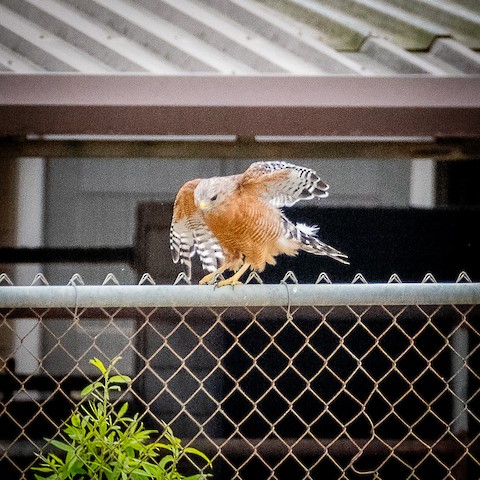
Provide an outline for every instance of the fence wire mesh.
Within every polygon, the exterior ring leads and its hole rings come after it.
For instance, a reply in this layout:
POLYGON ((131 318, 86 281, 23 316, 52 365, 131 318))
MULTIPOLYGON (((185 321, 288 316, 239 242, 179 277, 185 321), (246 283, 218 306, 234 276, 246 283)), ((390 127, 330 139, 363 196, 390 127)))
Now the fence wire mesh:
MULTIPOLYGON (((182 307, 182 285, 177 285, 178 307, 146 307, 8 308, 0 302, 0 330, 10 330, 16 345, 0 374, 0 470, 3 478, 30 478, 35 452, 52 450, 53 446, 44 438, 57 438, 62 424, 79 401, 79 392, 94 377, 88 361, 95 356, 107 363, 120 354, 122 360, 116 365, 121 373, 132 375, 133 381, 117 401, 129 401, 132 409, 141 413, 147 426, 161 430, 161 421, 166 421, 184 442, 205 452, 213 459, 213 476, 219 479, 408 479, 478 479, 480 475, 480 338, 479 331, 480 303, 435 305, 429 302, 397 305, 318 305, 251 307, 182 307), (20 365, 28 356, 29 369, 20 365)), ((468 276, 461 274, 456 283, 470 282, 468 276)), ((41 286, 48 282, 39 275, 34 283, 41 286)), ((318 282, 329 283, 328 277, 321 275, 318 282)), ((70 284, 82 283, 77 275, 70 284)), ((9 284, 8 277, 3 276, 0 283, 9 284)), ((108 276, 105 283, 115 283, 115 279, 108 276)), ((296 281, 291 273, 285 281, 296 281)), ((423 282, 435 282, 428 275, 423 282)), ((365 281, 360 275, 353 282, 365 281)), ((394 275, 389 282, 400 282, 394 275)))

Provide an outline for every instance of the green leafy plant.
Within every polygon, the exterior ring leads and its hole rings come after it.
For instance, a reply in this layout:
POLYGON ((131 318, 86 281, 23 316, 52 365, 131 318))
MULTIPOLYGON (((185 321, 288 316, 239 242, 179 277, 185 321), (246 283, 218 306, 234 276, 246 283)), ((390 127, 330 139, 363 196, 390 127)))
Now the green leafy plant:
POLYGON ((97 358, 89 361, 101 372, 100 378, 87 386, 81 393, 82 397, 91 397, 75 410, 63 427, 61 440, 50 438, 49 442, 63 453, 62 457, 52 452, 47 455, 39 454, 40 466, 34 468, 36 480, 143 480, 147 479, 166 480, 203 480, 211 475, 202 473, 186 477, 179 473, 178 469, 180 460, 187 456, 198 456, 211 468, 211 462, 207 456, 196 448, 182 446, 181 440, 174 436, 172 429, 166 424, 162 422, 163 432, 160 438, 164 442, 150 442, 151 437, 158 434, 158 430, 149 430, 145 428, 138 415, 127 416, 128 402, 123 403, 117 411, 111 397, 111 392, 121 391, 121 386, 132 381, 129 376, 112 374, 112 369, 120 357, 113 359, 111 366, 107 367, 97 358))

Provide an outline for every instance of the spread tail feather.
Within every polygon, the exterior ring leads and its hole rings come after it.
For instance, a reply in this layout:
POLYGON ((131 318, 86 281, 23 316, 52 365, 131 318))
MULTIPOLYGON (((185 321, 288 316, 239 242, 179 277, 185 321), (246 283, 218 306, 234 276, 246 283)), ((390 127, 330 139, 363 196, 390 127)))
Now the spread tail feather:
POLYGON ((302 223, 294 224, 284 217, 283 219, 286 232, 289 237, 296 240, 301 244, 300 249, 309 253, 316 255, 326 255, 344 264, 349 264, 348 256, 332 247, 320 241, 316 236, 319 227, 313 226, 309 226, 302 223))

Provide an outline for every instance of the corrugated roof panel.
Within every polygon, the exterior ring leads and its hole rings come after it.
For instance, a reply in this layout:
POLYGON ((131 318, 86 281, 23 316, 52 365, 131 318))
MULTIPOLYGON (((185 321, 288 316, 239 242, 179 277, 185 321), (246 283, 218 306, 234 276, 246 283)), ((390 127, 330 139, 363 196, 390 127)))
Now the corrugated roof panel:
POLYGON ((361 52, 370 57, 378 64, 392 72, 403 74, 425 74, 442 75, 446 72, 438 67, 414 54, 403 49, 387 40, 378 38, 369 38, 361 48, 361 52))
POLYGON ((431 44, 436 37, 448 35, 448 30, 440 26, 412 15, 403 10, 375 0, 258 0, 274 8, 284 11, 300 20, 311 24, 325 35, 324 40, 338 50, 348 51, 360 49, 362 43, 370 36, 379 36, 391 39, 404 48, 415 50, 424 50, 431 44))
POLYGON ((477 0, 451 0, 450 3, 454 5, 461 6, 471 10, 475 12, 480 13, 480 2, 477 0))
POLYGON ((304 74, 321 74, 322 70, 314 64, 309 63, 285 50, 280 45, 271 41, 234 21, 230 18, 195 1, 185 0, 181 2, 170 0, 137 0, 137 4, 141 5, 156 15, 160 15, 166 20, 180 27, 204 42, 226 54, 241 61, 256 71, 263 72, 294 72, 304 74))
POLYGON ((44 69, 30 61, 21 55, 4 46, 0 44, 0 70, 6 72, 31 73, 36 73, 44 71, 44 69))
POLYGON ((93 73, 98 73, 108 71, 114 71, 97 59, 86 54, 69 43, 64 41, 46 29, 42 28, 35 23, 1 5, 0 6, 0 36, 3 45, 22 55, 33 63, 39 65, 45 70, 62 72, 75 71, 89 71, 93 73))
POLYGON ((327 73, 366 73, 363 67, 324 43, 320 39, 320 32, 306 24, 299 22, 295 19, 279 11, 260 4, 254 0, 204 0, 201 4, 207 4, 211 8, 234 20, 239 24, 279 45, 288 51, 315 65, 327 73))
POLYGON ((468 46, 472 48, 480 48, 480 12, 476 13, 479 7, 475 10, 467 9, 457 4, 443 0, 383 0, 386 2, 397 5, 403 9, 421 18, 433 22, 446 28, 448 36, 459 39, 468 46))
POLYGON ((345 13, 334 9, 328 6, 312 0, 257 0, 260 2, 316 29, 319 33, 320 38, 332 47, 338 50, 347 51, 358 50, 363 42, 371 35, 372 31, 368 25, 345 13))
POLYGON ((242 28, 229 18, 222 15, 216 15, 208 9, 197 3, 186 0, 181 2, 166 0, 159 1, 143 0, 136 0, 139 4, 168 21, 180 27, 202 41, 234 58, 240 59, 254 70, 261 72, 285 72, 289 70, 279 62, 272 61, 270 50, 275 45, 270 45, 249 31, 242 28))
POLYGON ((328 5, 355 18, 360 19, 368 25, 373 35, 390 39, 402 47, 411 50, 426 50, 436 37, 449 34, 447 30, 435 24, 410 14, 404 10, 377 0, 322 0, 320 3, 328 5))
POLYGON ((147 71, 158 73, 177 73, 180 71, 155 55, 150 55, 139 45, 121 36, 106 26, 97 22, 70 6, 55 0, 44 0, 40 2, 33 0, 2 0, 3 4, 17 13, 21 14, 30 21, 34 22, 66 41, 79 48, 118 71, 130 71, 134 72, 147 71))
POLYGON ((122 35, 137 42, 186 71, 194 71, 230 73, 252 73, 253 70, 242 62, 226 55, 180 28, 147 10, 130 0, 64 0, 85 13, 103 22, 122 35))
POLYGON ((0 71, 79 71, 89 73, 121 71, 168 74, 183 72, 205 72, 227 74, 283 73, 307 75, 336 74, 407 74, 415 73, 435 75, 462 74, 478 74, 480 67, 479 55, 474 49, 480 49, 480 0, 181 0, 0 0, 0 71))
POLYGON ((428 54, 431 57, 437 58, 456 69, 457 72, 467 74, 480 74, 480 53, 475 52, 457 41, 452 39, 437 39, 428 54))

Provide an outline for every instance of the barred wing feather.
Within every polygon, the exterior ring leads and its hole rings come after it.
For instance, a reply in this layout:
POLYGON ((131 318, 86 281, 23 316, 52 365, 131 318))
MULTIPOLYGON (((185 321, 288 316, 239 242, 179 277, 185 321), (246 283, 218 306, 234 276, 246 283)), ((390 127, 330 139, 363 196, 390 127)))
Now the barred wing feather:
POLYGON ((315 197, 327 197, 329 186, 318 176, 314 170, 308 168, 295 165, 282 161, 255 162, 246 170, 240 182, 246 187, 251 186, 259 191, 259 194, 272 205, 277 207, 290 206, 301 200, 311 199, 315 197))
POLYGON ((184 266, 186 275, 191 279, 192 267, 192 263, 191 258, 197 253, 204 269, 210 272, 215 271, 219 263, 223 258, 223 252, 212 232, 207 227, 200 212, 195 205, 193 192, 201 179, 197 179, 188 182, 180 189, 175 200, 173 212, 173 217, 170 232, 170 247, 173 261, 184 266))
POLYGON ((207 271, 212 272, 217 269, 219 264, 223 259, 223 252, 212 232, 208 229, 201 218, 191 218, 180 221, 173 222, 170 231, 170 245, 173 261, 184 266, 187 277, 191 279, 192 267, 192 258, 196 253, 199 256, 203 269, 207 271))

